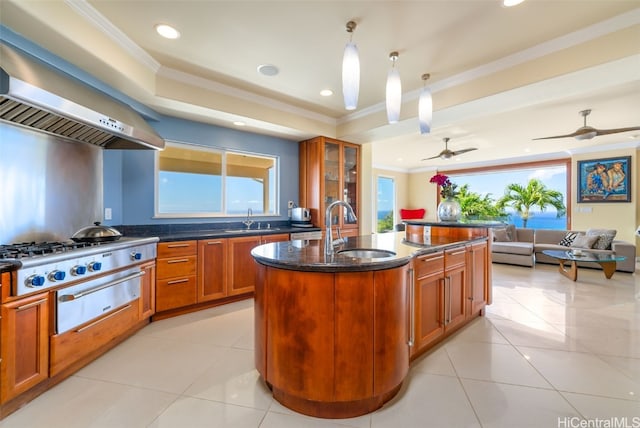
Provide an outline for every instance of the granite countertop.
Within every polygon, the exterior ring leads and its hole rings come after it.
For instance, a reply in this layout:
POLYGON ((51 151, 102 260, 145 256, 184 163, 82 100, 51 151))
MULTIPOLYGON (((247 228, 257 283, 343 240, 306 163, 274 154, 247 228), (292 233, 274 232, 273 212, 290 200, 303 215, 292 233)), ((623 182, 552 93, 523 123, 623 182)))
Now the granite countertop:
POLYGON ((480 228, 485 228, 506 227, 505 223, 497 221, 477 220, 464 220, 448 222, 443 222, 420 220, 402 220, 403 223, 410 225, 426 226, 437 227, 451 227, 480 228))
POLYGON ((248 230, 244 226, 230 225, 219 227, 205 227, 200 229, 196 227, 185 230, 181 230, 170 225, 166 225, 166 227, 127 227, 119 229, 125 236, 132 237, 158 237, 160 242, 179 241, 236 237, 243 236, 250 236, 297 233, 318 231, 322 229, 316 227, 310 228, 292 227, 288 225, 274 225, 271 227, 262 227, 258 230, 255 226, 248 230))
POLYGON ((413 257, 434 252, 472 242, 485 241, 486 237, 464 240, 446 237, 433 237, 430 242, 425 242, 422 237, 413 242, 405 240, 405 232, 390 232, 379 234, 347 238, 346 243, 336 246, 334 255, 324 255, 324 240, 297 240, 260 245, 252 250, 252 255, 259 263, 283 269, 302 271, 333 272, 364 271, 380 270, 398 267, 409 263, 413 257), (387 257, 375 258, 356 258, 341 254, 340 251, 351 249, 377 249, 391 251, 396 254, 387 257))

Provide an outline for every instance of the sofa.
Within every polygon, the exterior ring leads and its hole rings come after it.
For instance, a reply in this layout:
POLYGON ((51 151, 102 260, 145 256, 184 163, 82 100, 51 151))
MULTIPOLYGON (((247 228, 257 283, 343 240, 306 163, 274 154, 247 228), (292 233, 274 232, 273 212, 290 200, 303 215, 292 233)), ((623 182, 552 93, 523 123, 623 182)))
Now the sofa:
MULTIPOLYGON (((596 229, 590 229, 586 231, 555 230, 547 229, 529 229, 517 228, 511 225, 502 228, 492 228, 491 233, 492 262, 532 267, 537 263, 558 264, 558 260, 543 254, 543 250, 567 250, 573 248, 585 248, 592 252, 613 252, 618 255, 627 257, 624 261, 617 262, 616 271, 635 273, 636 248, 634 244, 615 239, 616 230, 596 229)), ((596 263, 579 263, 578 266, 600 268, 596 263)))

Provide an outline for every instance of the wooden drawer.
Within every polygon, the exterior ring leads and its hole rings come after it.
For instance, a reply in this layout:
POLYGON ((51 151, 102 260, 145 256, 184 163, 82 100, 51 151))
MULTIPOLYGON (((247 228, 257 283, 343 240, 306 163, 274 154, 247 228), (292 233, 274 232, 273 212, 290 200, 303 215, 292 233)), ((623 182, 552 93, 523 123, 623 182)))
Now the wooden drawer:
POLYGON ((192 275, 196 275, 197 259, 197 255, 192 255, 188 256, 184 256, 169 258, 157 259, 156 274, 157 279, 162 279, 187 276, 192 275))
POLYGON ((430 274, 438 273, 439 272, 443 272, 444 268, 444 256, 442 252, 420 256, 415 259, 414 264, 415 274, 416 278, 421 278, 430 274))
POLYGON ((97 356, 104 352, 103 348, 135 326, 139 319, 139 300, 137 299, 96 320, 91 321, 83 325, 61 334, 51 336, 50 343, 51 360, 50 375, 53 376, 80 360, 92 354, 97 356))
POLYGON ((197 295, 197 280, 195 275, 185 277, 166 279, 160 279, 156 281, 156 312, 191 305, 196 303, 197 295))
POLYGON ((465 265, 466 261, 466 251, 465 247, 461 247, 457 248, 451 249, 445 251, 445 269, 447 269, 458 266, 465 265))
POLYGON ((163 242, 158 244, 157 249, 157 258, 167 258, 188 255, 197 255, 197 241, 193 241, 185 241, 163 242))

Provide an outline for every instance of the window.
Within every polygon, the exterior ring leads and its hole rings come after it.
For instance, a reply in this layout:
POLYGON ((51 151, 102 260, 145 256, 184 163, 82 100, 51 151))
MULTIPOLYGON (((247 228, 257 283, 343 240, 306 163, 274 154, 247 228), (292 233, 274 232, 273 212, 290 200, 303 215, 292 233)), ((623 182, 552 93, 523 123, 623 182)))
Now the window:
MULTIPOLYGON (((466 185, 469 192, 478 193, 482 198, 487 194, 494 203, 504 195, 507 185, 514 184, 525 186, 533 179, 539 180, 547 189, 561 192, 567 212, 557 216, 558 212, 552 205, 546 205, 544 212, 536 205, 532 206, 526 221, 526 227, 537 229, 569 229, 570 205, 568 200, 570 171, 570 162, 566 160, 536 162, 525 164, 518 164, 507 166, 443 172, 448 175, 453 183, 457 184, 459 189, 466 185)), ((523 228, 526 219, 511 206, 507 206, 505 210, 508 216, 507 222, 523 228)))
POLYGON ((395 210, 395 183, 393 178, 388 177, 378 176, 377 179, 377 232, 383 232, 390 231, 394 229, 395 220, 394 216, 395 210))
POLYGON ((254 215, 277 215, 277 158, 268 156, 219 150, 186 144, 168 143, 165 150, 157 153, 157 179, 156 216, 204 217, 246 215, 248 208, 252 209, 254 215))

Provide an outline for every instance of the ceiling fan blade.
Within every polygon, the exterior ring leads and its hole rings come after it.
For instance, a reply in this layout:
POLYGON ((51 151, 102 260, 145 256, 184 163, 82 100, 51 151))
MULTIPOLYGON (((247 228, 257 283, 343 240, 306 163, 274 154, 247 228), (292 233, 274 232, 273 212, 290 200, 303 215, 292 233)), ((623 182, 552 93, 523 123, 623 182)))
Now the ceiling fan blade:
POLYGON ((605 135, 618 133, 631 131, 635 131, 640 130, 640 125, 635 127, 620 128, 612 129, 600 130, 596 130, 596 135, 605 135))
POLYGON ((534 138, 531 140, 538 140, 551 139, 562 138, 575 137, 581 133, 577 131, 570 134, 545 137, 534 138))
POLYGON ((455 151, 452 152, 453 157, 454 156, 458 155, 475 150, 477 150, 477 148, 466 148, 468 149, 463 149, 455 151))
POLYGON ((429 160, 433 159, 440 158, 441 154, 438 154, 438 155, 422 159, 420 160, 422 161, 429 160))

